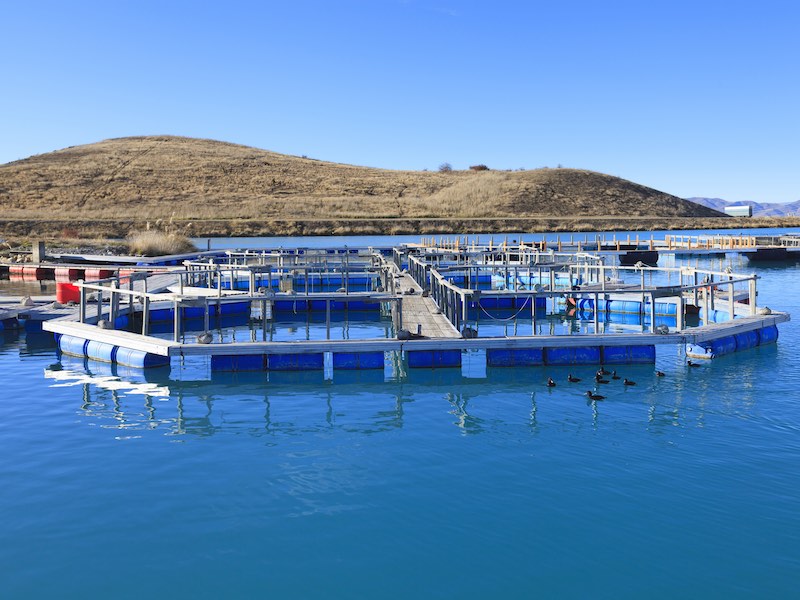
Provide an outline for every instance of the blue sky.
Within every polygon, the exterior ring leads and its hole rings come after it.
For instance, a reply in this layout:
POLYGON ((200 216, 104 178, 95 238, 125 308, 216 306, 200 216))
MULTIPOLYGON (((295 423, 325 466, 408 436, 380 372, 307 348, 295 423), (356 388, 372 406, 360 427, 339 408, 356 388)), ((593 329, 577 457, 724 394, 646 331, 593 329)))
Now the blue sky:
POLYGON ((660 2, 504 2, 373 0, 258 2, 8 2, 0 13, 0 116, 0 163, 65 147, 130 135, 169 134, 218 139, 323 160, 395 169, 435 169, 445 160, 458 169, 482 162, 498 170, 560 165, 590 169, 620 176, 676 195, 776 202, 800 200, 800 35, 800 8, 789 2, 660 2))

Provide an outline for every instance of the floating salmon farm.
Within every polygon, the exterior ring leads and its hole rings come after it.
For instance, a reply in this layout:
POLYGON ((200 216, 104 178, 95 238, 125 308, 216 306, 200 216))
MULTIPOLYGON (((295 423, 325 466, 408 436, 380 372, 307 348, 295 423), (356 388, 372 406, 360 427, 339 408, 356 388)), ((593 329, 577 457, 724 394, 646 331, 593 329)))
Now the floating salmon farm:
POLYGON ((136 368, 163 367, 193 357, 209 357, 211 371, 337 371, 460 367, 465 357, 492 367, 543 365, 614 365, 655 363, 657 346, 680 346, 690 358, 709 359, 777 341, 779 324, 789 320, 789 314, 758 307, 758 275, 685 267, 657 267, 638 261, 631 265, 628 252, 649 252, 640 241, 632 250, 588 244, 503 243, 478 245, 458 238, 381 248, 283 248, 218 252, 192 256, 176 266, 149 264, 111 270, 112 276, 72 281, 75 305, 69 312, 41 317, 41 329, 55 333, 61 353, 136 368))

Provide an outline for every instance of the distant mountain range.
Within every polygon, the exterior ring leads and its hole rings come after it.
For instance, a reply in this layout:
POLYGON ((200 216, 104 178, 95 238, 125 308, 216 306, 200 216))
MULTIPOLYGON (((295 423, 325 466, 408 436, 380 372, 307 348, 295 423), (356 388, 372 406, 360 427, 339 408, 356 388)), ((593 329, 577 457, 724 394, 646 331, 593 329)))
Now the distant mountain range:
POLYGON ((753 217, 776 217, 795 216, 800 215, 800 200, 789 203, 761 203, 753 201, 732 202, 717 198, 690 197, 686 199, 706 207, 723 212, 726 206, 741 205, 752 205, 753 217))

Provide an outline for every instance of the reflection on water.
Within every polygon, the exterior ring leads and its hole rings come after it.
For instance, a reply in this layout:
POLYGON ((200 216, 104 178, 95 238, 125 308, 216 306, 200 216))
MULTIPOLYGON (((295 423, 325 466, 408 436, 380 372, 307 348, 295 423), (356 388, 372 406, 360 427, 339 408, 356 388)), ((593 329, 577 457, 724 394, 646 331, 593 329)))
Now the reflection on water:
POLYGON ((0 331, 0 346, 7 344, 10 345, 19 340, 20 335, 20 331, 16 329, 5 329, 0 331))
POLYGON ((472 369, 413 369, 401 376, 386 377, 382 371, 337 372, 332 381, 323 379, 323 372, 208 373, 203 379, 203 369, 168 369, 140 370, 66 357, 44 370, 52 388, 75 388, 79 413, 100 427, 118 429, 120 438, 138 437, 151 430, 165 435, 206 437, 222 433, 245 433, 249 435, 301 435, 331 428, 370 436, 404 428, 409 420, 419 419, 420 411, 407 412, 422 401, 429 416, 432 398, 444 398, 448 408, 436 418, 455 426, 461 434, 471 435, 523 425, 535 434, 547 427, 615 427, 620 421, 631 422, 659 436, 671 428, 704 427, 709 414, 724 414, 747 418, 758 411, 758 397, 754 382, 760 364, 776 352, 775 346, 759 349, 757 361, 745 355, 725 357, 698 369, 688 369, 680 356, 668 357, 658 365, 668 377, 656 377, 653 366, 627 366, 619 370, 620 375, 638 381, 636 386, 626 387, 619 381, 591 387, 594 367, 539 367, 492 369, 478 379, 472 369), (606 397, 601 401, 586 400, 587 386, 606 397), (557 386, 549 389, 543 383, 552 376, 557 386), (580 383, 567 382, 567 373, 582 379, 580 383), (200 379, 185 379, 192 372, 200 374, 200 379), (736 395, 719 390, 737 389, 736 395))
POLYGON ((10 278, 8 279, 0 279, 0 296, 53 296, 56 292, 56 282, 52 280, 33 281, 19 278, 10 278))
POLYGON ((483 429, 483 424, 481 418, 468 414, 469 395, 462 393, 454 393, 450 392, 445 395, 446 400, 450 403, 452 408, 450 413, 456 417, 454 424, 465 434, 469 434, 480 433, 483 429))

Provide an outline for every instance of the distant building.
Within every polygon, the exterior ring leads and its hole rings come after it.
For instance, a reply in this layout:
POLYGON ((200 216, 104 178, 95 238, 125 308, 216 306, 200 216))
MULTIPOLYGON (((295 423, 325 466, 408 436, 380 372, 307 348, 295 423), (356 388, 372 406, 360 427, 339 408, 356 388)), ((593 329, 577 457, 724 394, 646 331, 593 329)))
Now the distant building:
POLYGON ((724 207, 724 211, 728 216, 743 217, 752 217, 752 206, 748 205, 732 205, 724 207))

